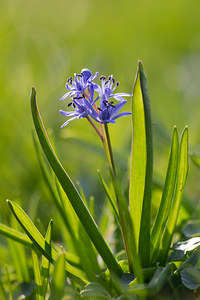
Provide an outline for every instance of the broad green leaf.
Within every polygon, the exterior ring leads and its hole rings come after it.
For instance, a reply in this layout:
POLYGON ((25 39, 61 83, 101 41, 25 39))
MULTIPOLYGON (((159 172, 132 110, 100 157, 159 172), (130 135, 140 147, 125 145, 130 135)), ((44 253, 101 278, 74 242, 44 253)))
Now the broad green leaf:
MULTIPOLYGON (((199 269, 200 267, 200 246, 192 252, 191 256, 182 264, 181 265, 176 271, 170 278, 170 286, 172 285, 176 285, 176 286, 180 283, 181 283, 180 277, 181 271, 186 270, 188 268, 194 267, 199 269)), ((166 291, 169 287, 169 285, 166 285, 166 291)))
MULTIPOLYGON (((44 238, 35 226, 27 215, 18 204, 15 203, 9 200, 7 200, 8 203, 11 209, 17 220, 27 234, 28 236, 32 241, 34 245, 49 261, 53 263, 57 258, 58 254, 54 248, 49 245, 49 244, 44 238)), ((80 278, 80 274, 75 268, 71 266, 65 260, 65 268, 67 275, 68 276, 73 280, 74 280, 81 285, 85 285, 85 281, 80 278)))
POLYGON ((131 293, 141 297, 149 296, 153 296, 157 294, 162 288, 169 278, 176 268, 174 264, 170 264, 163 268, 159 269, 155 272, 153 277, 149 284, 135 284, 137 285, 130 286, 130 291, 131 293))
POLYGON ((33 268, 35 281, 36 287, 36 300, 44 300, 44 297, 42 295, 42 281, 41 277, 40 268, 38 257, 34 249, 34 246, 32 250, 32 254, 33 268))
POLYGON ((52 147, 44 127, 36 102, 36 93, 33 87, 31 98, 31 106, 33 119, 35 127, 40 143, 47 158, 64 191, 67 195, 77 215, 90 238, 97 250, 107 266, 109 270, 114 272, 120 276, 123 273, 114 255, 104 239, 97 226, 95 222, 83 201, 74 185, 66 172, 58 159, 52 147))
POLYGON ((52 300, 56 299, 57 300, 61 300, 64 292, 65 280, 66 280, 65 269, 65 256, 63 252, 57 259, 54 268, 51 285, 51 294, 50 299, 52 300))
POLYGON ((153 153, 152 130, 152 126, 150 106, 148 93, 146 79, 142 63, 139 60, 137 74, 133 89, 132 108, 132 141, 131 164, 131 171, 129 193, 129 202, 131 218, 133 223, 133 227, 135 232, 136 245, 141 257, 142 266, 147 267, 149 266, 150 254, 150 230, 151 208, 152 173, 153 171, 153 153))
POLYGON ((186 126, 185 128, 182 135, 180 146, 179 157, 177 173, 176 188, 175 187, 174 197, 170 210, 169 215, 161 243, 159 255, 158 255, 161 265, 164 265, 166 261, 171 242, 172 238, 175 228, 178 216, 183 191, 186 181, 188 170, 188 129, 186 126))
POLYGON ((86 285, 84 289, 80 293, 81 298, 90 297, 92 297, 88 299, 92 299, 93 296, 96 299, 102 298, 103 299, 112 299, 111 295, 110 295, 104 287, 98 283, 91 283, 87 285, 86 285))
POLYGON ((193 267, 189 268, 187 268, 183 270, 180 272, 181 280, 184 286, 189 289, 191 290, 195 290, 199 288, 200 286, 200 269, 197 269, 193 267))
MULTIPOLYGON (((49 277, 50 262, 49 261, 45 256, 42 256, 41 271, 42 289, 42 296, 45 297, 48 285, 49 277)), ((52 233, 53 221, 54 220, 50 220, 47 230, 45 238, 46 242, 51 246, 52 233)))
POLYGON ((190 220, 183 226, 182 231, 182 233, 186 236, 184 237, 189 237, 200 236, 200 220, 198 219, 194 219, 196 220, 190 220))
POLYGON ((174 127, 173 135, 172 139, 171 150, 168 167, 167 173, 162 196, 161 201, 157 215, 152 229, 151 236, 151 263, 154 256, 158 250, 162 237, 163 231, 165 227, 166 221, 168 217, 169 212, 171 203, 172 202, 176 179, 178 160, 178 150, 179 152, 178 136, 176 127, 174 127))

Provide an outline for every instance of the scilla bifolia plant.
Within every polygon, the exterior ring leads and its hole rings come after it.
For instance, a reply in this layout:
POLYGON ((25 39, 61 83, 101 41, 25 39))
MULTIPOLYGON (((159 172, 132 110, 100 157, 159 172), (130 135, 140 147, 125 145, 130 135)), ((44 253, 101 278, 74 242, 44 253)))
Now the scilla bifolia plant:
POLYGON ((101 140, 104 148, 108 167, 115 195, 115 200, 100 172, 99 177, 110 202, 116 223, 123 237, 124 260, 120 260, 118 255, 112 251, 103 236, 93 217, 94 213, 92 205, 88 206, 83 193, 78 191, 55 154, 42 121, 36 102, 36 90, 32 88, 31 103, 31 109, 36 132, 43 151, 56 177, 56 181, 52 183, 51 173, 48 169, 42 156, 36 140, 34 140, 39 162, 56 207, 66 227, 68 233, 67 244, 68 252, 64 251, 61 255, 59 248, 51 242, 52 220, 50 223, 44 238, 20 206, 12 201, 7 201, 17 220, 24 230, 26 235, 1 225, 1 233, 26 245, 32 247, 33 264, 36 286, 36 299, 45 299, 49 294, 52 299, 61 299, 66 285, 65 276, 67 276, 73 286, 77 290, 75 298, 94 297, 108 299, 116 298, 125 299, 143 299, 148 296, 155 298, 173 276, 179 273, 174 263, 166 263, 175 228, 188 169, 188 131, 187 126, 183 131, 179 145, 177 130, 174 126, 171 146, 171 150, 166 177, 160 204, 155 220, 151 221, 151 211, 153 159, 152 121, 146 79, 142 63, 139 61, 138 68, 133 90, 133 95, 115 92, 119 85, 112 75, 107 78, 101 75, 99 85, 97 81, 98 73, 93 76, 89 70, 83 69, 80 74, 75 74, 75 78, 69 78, 66 85, 68 92, 60 99, 67 101, 67 111, 59 111, 68 118, 62 126, 66 126, 70 121, 85 118, 92 126, 101 140), (108 124, 115 123, 118 118, 127 115, 132 119, 132 143, 130 171, 128 200, 119 180, 112 150, 108 124), (132 96, 132 112, 119 112, 128 101, 123 98, 132 96), (55 263, 50 290, 48 286, 50 263, 55 263), (42 255, 42 262, 40 267, 37 256, 38 250, 42 255), (102 257, 102 261, 98 260, 98 255, 102 257))

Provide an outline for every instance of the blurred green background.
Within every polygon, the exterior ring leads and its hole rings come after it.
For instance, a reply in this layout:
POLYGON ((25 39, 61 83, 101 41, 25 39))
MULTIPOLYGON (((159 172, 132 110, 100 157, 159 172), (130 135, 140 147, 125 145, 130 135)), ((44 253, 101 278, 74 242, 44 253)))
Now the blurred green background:
MULTIPOLYGON (((200 6, 199 0, 190 1, 185 0, 153 1, 143 0, 139 1, 127 0, 123 1, 111 0, 76 0, 38 1, 13 0, 0 2, 0 156, 0 192, 1 212, 5 213, 5 199, 21 199, 25 208, 31 200, 36 201, 41 200, 41 210, 47 214, 51 214, 50 210, 46 210, 49 199, 37 161, 32 141, 33 124, 30 109, 30 95, 32 85, 36 88, 39 108, 45 124, 55 143, 60 158, 73 180, 81 182, 87 195, 93 194, 101 199, 101 189, 96 173, 96 169, 105 167, 104 157, 100 149, 100 142, 86 120, 74 121, 64 128, 59 129, 66 119, 58 111, 66 108, 65 103, 58 101, 66 91, 65 87, 66 79, 83 68, 89 68, 92 72, 99 71, 100 75, 113 75, 121 83, 117 91, 131 93, 136 72, 138 59, 142 60, 145 68, 148 82, 154 125, 155 173, 163 177, 166 170, 172 128, 175 123, 180 134, 185 124, 189 126, 191 151, 200 149, 200 74, 200 20, 199 16, 200 6), (77 141, 80 137, 83 144, 77 141)), ((117 161, 127 172, 128 153, 130 149, 131 129, 130 117, 118 119, 117 124, 110 126, 113 145, 117 161)), ((191 163, 186 191, 192 201, 197 201, 200 193, 199 182, 200 175, 191 163)), ((131 109, 129 100, 126 108, 131 109)))

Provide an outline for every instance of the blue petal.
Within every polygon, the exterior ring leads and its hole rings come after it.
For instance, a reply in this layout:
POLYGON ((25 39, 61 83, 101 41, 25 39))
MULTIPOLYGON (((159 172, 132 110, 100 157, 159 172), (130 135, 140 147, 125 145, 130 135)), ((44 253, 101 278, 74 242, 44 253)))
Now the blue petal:
POLYGON ((63 115, 68 117, 72 116, 76 116, 79 114, 75 111, 71 111, 65 112, 67 111, 60 110, 60 113, 63 115))
POLYGON ((67 125, 67 124, 73 120, 77 119, 79 117, 74 117, 70 119, 65 122, 61 127, 62 128, 67 125))
POLYGON ((114 120, 120 117, 124 116, 131 115, 131 112, 124 112, 120 113, 116 116, 112 119, 114 120))

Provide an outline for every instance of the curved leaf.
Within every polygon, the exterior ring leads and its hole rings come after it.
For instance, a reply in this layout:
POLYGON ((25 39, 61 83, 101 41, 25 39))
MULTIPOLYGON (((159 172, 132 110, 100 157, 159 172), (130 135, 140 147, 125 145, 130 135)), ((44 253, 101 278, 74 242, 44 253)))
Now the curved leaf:
POLYGON ((33 87, 31 98, 31 106, 33 119, 35 127, 40 143, 47 158, 64 191, 67 195, 77 215, 90 238, 99 253, 110 271, 112 271, 120 276, 122 273, 121 267, 119 265, 111 250, 104 239, 91 215, 79 194, 73 183, 58 159, 52 147, 49 139, 45 130, 36 102, 36 92, 33 87))

